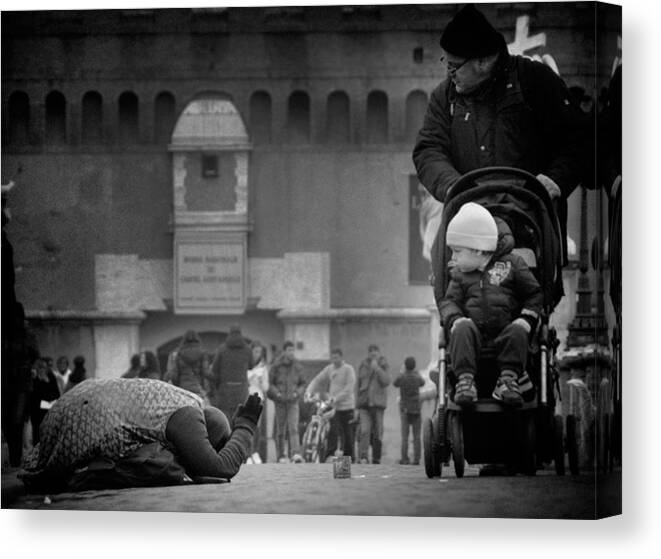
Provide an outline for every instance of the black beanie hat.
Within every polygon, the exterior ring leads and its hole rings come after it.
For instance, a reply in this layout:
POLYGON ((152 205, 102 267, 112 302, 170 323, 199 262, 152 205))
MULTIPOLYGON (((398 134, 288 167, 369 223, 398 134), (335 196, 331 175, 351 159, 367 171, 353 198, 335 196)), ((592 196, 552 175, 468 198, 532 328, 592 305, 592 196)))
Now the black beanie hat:
POLYGON ((410 371, 414 370, 416 366, 416 362, 414 358, 412 357, 407 357, 405 360, 405 368, 410 371))
POLYGON ((489 22, 484 15, 471 4, 466 4, 448 24, 442 34, 439 45, 447 52, 457 56, 469 59, 484 57, 498 53, 506 48, 505 38, 489 22))

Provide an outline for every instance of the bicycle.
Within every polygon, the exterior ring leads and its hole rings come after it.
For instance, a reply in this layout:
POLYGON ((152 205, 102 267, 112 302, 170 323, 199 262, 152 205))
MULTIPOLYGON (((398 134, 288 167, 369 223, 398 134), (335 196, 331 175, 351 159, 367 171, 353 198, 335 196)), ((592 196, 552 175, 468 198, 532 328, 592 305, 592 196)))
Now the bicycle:
POLYGON ((312 463, 319 463, 324 461, 328 444, 328 435, 330 428, 330 422, 335 413, 332 400, 323 400, 317 395, 310 398, 306 398, 306 401, 311 401, 315 403, 316 408, 304 432, 302 444, 302 453, 305 462, 312 463))

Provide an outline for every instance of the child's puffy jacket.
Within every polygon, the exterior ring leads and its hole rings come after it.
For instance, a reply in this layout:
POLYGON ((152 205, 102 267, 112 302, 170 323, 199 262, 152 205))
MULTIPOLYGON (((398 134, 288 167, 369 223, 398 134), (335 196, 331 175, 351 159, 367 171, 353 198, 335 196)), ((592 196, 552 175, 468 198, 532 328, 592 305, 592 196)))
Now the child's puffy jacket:
POLYGON ((455 267, 450 274, 451 278, 444 297, 439 306, 441 321, 449 331, 456 319, 462 317, 471 318, 481 332, 489 338, 495 337, 507 325, 519 317, 526 319, 534 329, 542 306, 543 298, 541 289, 537 280, 521 257, 511 252, 514 245, 514 240, 508 226, 502 220, 498 220, 499 236, 497 249, 484 271, 461 272, 455 267))

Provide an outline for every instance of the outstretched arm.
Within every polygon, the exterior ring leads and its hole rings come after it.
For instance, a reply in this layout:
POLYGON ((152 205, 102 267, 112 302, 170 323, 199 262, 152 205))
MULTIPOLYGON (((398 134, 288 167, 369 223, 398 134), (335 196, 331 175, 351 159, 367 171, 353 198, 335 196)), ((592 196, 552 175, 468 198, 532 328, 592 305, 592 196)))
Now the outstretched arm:
POLYGON ((185 469, 187 474, 193 478, 203 476, 230 479, 236 475, 249 454, 256 424, 244 417, 238 417, 229 439, 223 447, 218 451, 214 449, 209 440, 202 408, 187 406, 176 411, 171 417, 167 424, 166 431, 166 438, 172 445, 178 459, 185 469))

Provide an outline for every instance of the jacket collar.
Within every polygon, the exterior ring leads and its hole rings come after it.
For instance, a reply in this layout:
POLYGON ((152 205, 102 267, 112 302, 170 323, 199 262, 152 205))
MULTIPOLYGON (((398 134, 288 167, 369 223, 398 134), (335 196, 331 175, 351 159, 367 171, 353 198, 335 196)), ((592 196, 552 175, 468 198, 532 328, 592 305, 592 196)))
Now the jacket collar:
POLYGON ((483 99, 492 93, 500 82, 508 79, 514 63, 514 58, 506 50, 501 52, 496 62, 492 75, 479 86, 476 90, 466 94, 461 94, 457 92, 454 82, 449 77, 450 89, 448 97, 451 102, 455 101, 457 97, 476 99, 483 99))

